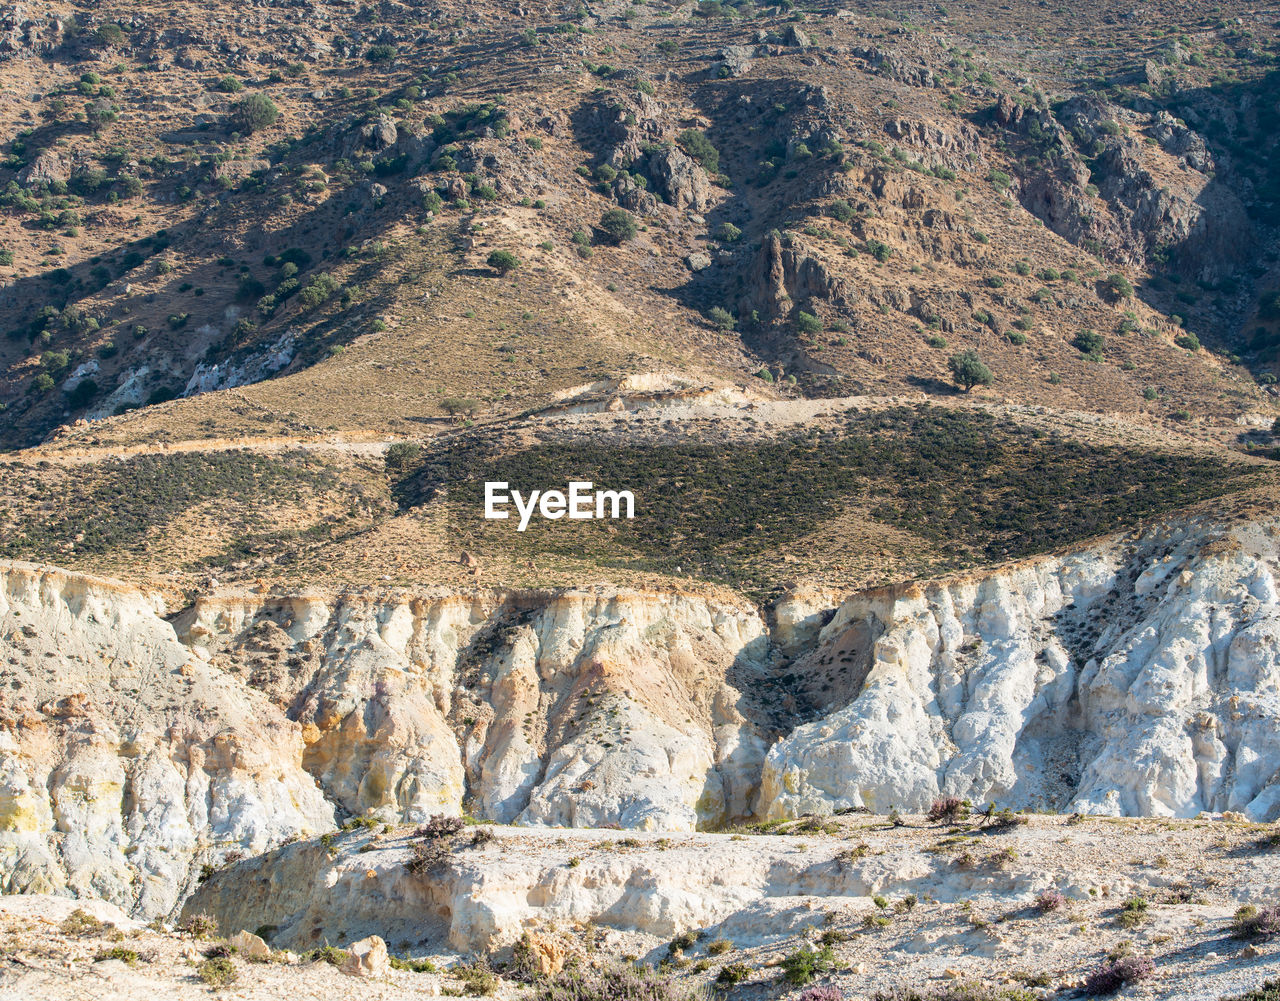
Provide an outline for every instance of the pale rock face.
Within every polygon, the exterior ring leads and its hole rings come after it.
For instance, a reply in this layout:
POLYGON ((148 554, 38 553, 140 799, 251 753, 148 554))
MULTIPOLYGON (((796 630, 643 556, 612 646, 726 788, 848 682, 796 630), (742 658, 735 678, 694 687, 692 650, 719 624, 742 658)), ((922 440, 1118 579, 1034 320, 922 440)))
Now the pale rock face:
POLYGON ((197 860, 218 860, 233 851, 260 852, 292 836, 313 834, 333 826, 333 811, 301 764, 302 743, 298 729, 258 694, 192 658, 175 637, 155 598, 112 581, 19 564, 6 564, 0 579, 0 650, 24 664, 21 687, 4 708, 0 732, 0 883, 8 892, 62 892, 103 900, 146 915, 170 912, 190 883, 197 860))
POLYGON ((808 663, 818 670, 851 645, 848 634, 861 628, 867 663, 866 680, 850 703, 794 731, 770 749, 762 778, 762 812, 777 817, 854 808, 921 810, 942 793, 997 803, 1120 815, 1193 816, 1202 811, 1238 810, 1253 819, 1272 820, 1280 813, 1280 694, 1280 615, 1274 523, 1239 527, 1223 534, 1202 523, 1156 527, 1118 546, 1114 542, 984 576, 853 596, 823 631, 808 663))
MULTIPOLYGON (((117 582, 22 564, 0 564, 0 683, 8 696, 0 717, 0 889, 104 898, 142 916, 169 913, 194 886, 202 867, 330 829, 347 814, 408 823, 464 812, 526 826, 605 826, 687 832, 759 816, 773 818, 854 808, 922 810, 940 793, 1016 807, 1185 817, 1231 809, 1258 821, 1280 816, 1280 581, 1274 520, 1223 528, 1205 520, 1182 520, 1059 555, 980 573, 856 594, 792 593, 771 611, 772 629, 748 603, 691 594, 598 589, 555 593, 284 595, 215 591, 168 620, 158 599, 117 582)), ((424 890, 423 906, 445 906, 424 890)))

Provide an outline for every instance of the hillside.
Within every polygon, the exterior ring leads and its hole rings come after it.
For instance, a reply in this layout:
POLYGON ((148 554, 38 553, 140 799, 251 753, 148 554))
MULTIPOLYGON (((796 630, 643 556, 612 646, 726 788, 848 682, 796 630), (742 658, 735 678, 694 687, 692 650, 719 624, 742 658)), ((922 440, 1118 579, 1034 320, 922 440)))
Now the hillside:
POLYGON ((1220 425, 1275 411, 1261 385, 1273 378, 1274 115, 1276 28, 1258 14, 1076 4, 1067 23, 1046 10, 914 12, 876 3, 788 12, 718 5, 608 5, 594 9, 380 6, 236 7, 202 1, 175 11, 147 4, 36 16, 13 27, 0 69, 5 124, 14 134, 1 174, 9 336, 0 345, 8 445, 30 445, 73 418, 119 416, 74 432, 106 442, 341 431, 417 436, 451 412, 506 418, 574 386, 650 371, 674 372, 698 385, 747 385, 767 395, 950 394, 949 354, 974 347, 991 366, 996 399, 1220 425), (634 238, 600 230, 603 213, 621 208, 635 218, 634 238), (504 277, 486 263, 495 249, 513 253, 520 265, 504 277))
POLYGON ((76 2, 17 5, 0 14, 0 894, 0 995, 55 1001, 84 997, 494 997, 510 1001, 1023 1001, 1091 996, 1275 1001, 1280 974, 1280 153, 1280 10, 1238 3, 892 3, 887 0, 461 4, 453 0, 76 2))

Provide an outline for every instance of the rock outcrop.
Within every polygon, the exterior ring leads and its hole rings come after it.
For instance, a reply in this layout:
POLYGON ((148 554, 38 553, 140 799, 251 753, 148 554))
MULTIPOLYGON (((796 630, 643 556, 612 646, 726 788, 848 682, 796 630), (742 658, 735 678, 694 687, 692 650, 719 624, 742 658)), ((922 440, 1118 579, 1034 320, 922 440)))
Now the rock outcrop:
POLYGON ((0 728, 0 888, 7 892, 61 892, 103 899, 144 916, 169 912, 192 885, 200 863, 263 850, 290 838, 332 828, 334 811, 303 767, 301 729, 255 690, 202 661, 178 641, 157 598, 117 582, 23 564, 6 564, 0 577, 0 648, 5 656, 6 696, 0 728))
POLYGON ((750 604, 689 594, 590 590, 561 593, 290 595, 214 591, 170 619, 155 597, 116 582, 21 564, 4 564, 0 592, 0 643, 8 698, 0 731, 0 879, 5 890, 100 896, 143 916, 169 912, 195 883, 200 869, 330 828, 347 815, 414 824, 436 813, 468 813, 518 825, 690 831, 756 816, 776 818, 854 809, 922 809, 943 792, 1004 805, 1101 814, 1185 817, 1231 809, 1258 821, 1280 817, 1280 550, 1275 519, 1226 527, 1201 518, 1171 522, 1061 555, 982 573, 843 596, 797 591, 772 610, 772 629, 750 604))
POLYGON ((1221 533, 1187 523, 1153 529, 1121 546, 1105 546, 984 576, 856 595, 843 605, 812 650, 791 670, 829 677, 857 696, 775 744, 765 762, 760 803, 771 818, 855 808, 921 810, 941 793, 1023 807, 1105 814, 1189 817, 1203 811, 1238 811, 1257 821, 1280 816, 1280 744, 1280 610, 1275 522, 1221 533))

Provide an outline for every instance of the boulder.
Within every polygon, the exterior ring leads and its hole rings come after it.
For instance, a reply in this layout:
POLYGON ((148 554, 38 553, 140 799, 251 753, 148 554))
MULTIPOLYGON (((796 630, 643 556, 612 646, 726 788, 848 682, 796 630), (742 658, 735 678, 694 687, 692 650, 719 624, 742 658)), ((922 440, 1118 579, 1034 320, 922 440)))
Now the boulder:
POLYGON ((271 954, 271 950, 260 936, 242 929, 230 938, 229 943, 243 958, 253 961, 267 960, 271 954))
POLYGON ((679 210, 690 209, 700 211, 706 208, 710 194, 710 183, 704 170, 692 159, 679 149, 672 147, 657 152, 650 158, 648 172, 655 187, 671 205, 679 210))
POLYGON ((41 187, 57 183, 67 183, 71 177, 71 163, 53 150, 46 149, 40 152, 18 175, 19 182, 29 188, 41 187))
POLYGON ((366 124, 361 130, 361 137, 366 145, 378 150, 387 148, 395 144, 398 138, 398 131, 395 123, 388 115, 379 115, 377 119, 366 124))
POLYGON ((353 976, 371 978, 378 978, 386 976, 390 968, 388 953, 384 940, 375 934, 353 943, 348 950, 348 955, 341 968, 343 973, 353 976))
POLYGON ((748 72, 753 64, 755 51, 753 47, 735 45, 724 48, 720 53, 721 60, 717 73, 721 78, 737 78, 748 72))

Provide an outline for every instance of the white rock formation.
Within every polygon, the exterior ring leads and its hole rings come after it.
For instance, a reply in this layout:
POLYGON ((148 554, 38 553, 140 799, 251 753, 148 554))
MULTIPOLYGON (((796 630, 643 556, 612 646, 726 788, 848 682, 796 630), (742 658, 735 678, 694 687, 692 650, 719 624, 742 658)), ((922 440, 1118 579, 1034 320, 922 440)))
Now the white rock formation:
POLYGON ((857 697, 794 731, 770 750, 762 775, 761 810, 772 818, 853 808, 922 810, 940 793, 1011 805, 1122 815, 1192 816, 1202 811, 1237 810, 1256 820, 1280 816, 1280 609, 1275 521, 1224 530, 1199 522, 1160 525, 1135 537, 982 575, 856 595, 846 602, 793 672, 832 676, 840 669, 866 673, 854 685, 857 697))
MULTIPOLYGON (((526 930, 590 926, 614 934, 643 936, 619 951, 645 952, 685 932, 697 929, 747 948, 822 928, 829 913, 855 917, 879 913, 873 898, 913 895, 930 903, 998 903, 1001 911, 1024 907, 1049 888, 1086 905, 1110 899, 1107 908, 1133 894, 1156 898, 1188 876, 1187 869, 1116 865, 1116 841, 1123 838, 1125 853, 1150 858, 1164 852, 1189 864, 1223 834, 1212 825, 1141 826, 1133 821, 1099 830, 1098 821, 1076 825, 1047 817, 1010 831, 956 839, 941 825, 903 828, 851 818, 837 835, 683 835, 497 828, 484 844, 469 844, 468 834, 438 869, 413 874, 406 866, 414 837, 409 831, 387 837, 356 831, 336 838, 331 851, 314 842, 285 847, 217 874, 185 904, 183 915, 209 914, 225 933, 260 924, 274 925, 272 946, 301 950, 379 935, 399 950, 482 954, 511 945, 526 930), (973 857, 964 864, 956 858, 962 850, 973 857)), ((1280 854, 1250 854, 1219 860, 1213 886, 1228 900, 1266 899, 1280 889, 1280 854)))
POLYGON ((1231 809, 1263 821, 1280 816, 1280 610, 1276 520, 1227 527, 1183 519, 1066 554, 946 580, 856 594, 840 604, 824 593, 793 594, 772 610, 773 633, 753 605, 693 594, 615 591, 269 595, 219 589, 169 620, 157 598, 116 582, 21 564, 0 567, 0 888, 102 897, 143 916, 170 912, 206 866, 329 828, 346 814, 409 822, 463 811, 514 824, 690 831, 752 816, 783 817, 853 808, 921 810, 941 792, 1007 805, 1102 813, 1187 816, 1231 809))
POLYGON ((22 564, 7 564, 0 578, 0 650, 9 664, 3 671, 6 694, 0 719, 0 887, 7 892, 60 892, 103 899, 145 915, 169 912, 192 883, 192 865, 230 854, 262 851, 291 836, 306 835, 333 827, 333 810, 301 765, 303 746, 299 729, 257 692, 198 660, 177 640, 156 599, 117 582, 22 564))

